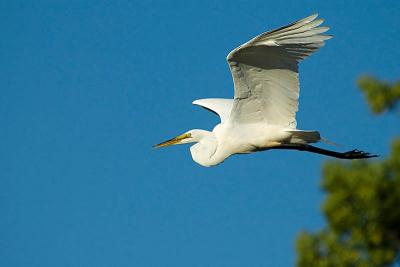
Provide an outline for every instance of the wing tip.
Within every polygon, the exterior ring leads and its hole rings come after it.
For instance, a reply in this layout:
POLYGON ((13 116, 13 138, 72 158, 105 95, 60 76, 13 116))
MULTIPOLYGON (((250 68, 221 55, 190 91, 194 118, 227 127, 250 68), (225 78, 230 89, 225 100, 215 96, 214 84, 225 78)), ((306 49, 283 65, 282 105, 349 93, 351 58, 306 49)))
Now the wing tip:
POLYGON ((195 105, 199 105, 199 103, 201 100, 202 99, 197 99, 191 102, 193 103, 191 104, 195 105))
POLYGON ((205 101, 209 101, 220 100, 217 98, 205 98, 201 99, 197 99, 193 101, 192 102, 193 105, 203 106, 205 101))
POLYGON ((315 13, 298 21, 299 22, 307 22, 307 23, 315 20, 319 15, 318 13, 315 13))
POLYGON ((318 17, 319 16, 318 12, 316 12, 311 15, 309 16, 312 17, 314 19, 318 17))
POLYGON ((333 36, 334 35, 328 34, 321 34, 321 36, 322 36, 324 41, 327 40, 331 39, 333 36))

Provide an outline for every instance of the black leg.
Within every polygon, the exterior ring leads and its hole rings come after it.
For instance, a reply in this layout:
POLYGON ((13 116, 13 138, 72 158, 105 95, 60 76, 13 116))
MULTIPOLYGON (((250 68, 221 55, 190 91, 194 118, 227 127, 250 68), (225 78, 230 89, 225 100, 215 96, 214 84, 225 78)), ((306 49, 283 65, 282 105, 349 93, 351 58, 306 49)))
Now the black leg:
POLYGON ((272 149, 289 149, 303 151, 308 151, 308 152, 320 154, 337 158, 346 159, 363 159, 367 158, 378 157, 378 155, 376 155, 361 151, 357 150, 357 149, 345 152, 339 152, 323 149, 309 145, 305 144, 306 145, 298 144, 285 144, 287 145, 283 145, 275 147, 268 148, 267 150, 272 149))

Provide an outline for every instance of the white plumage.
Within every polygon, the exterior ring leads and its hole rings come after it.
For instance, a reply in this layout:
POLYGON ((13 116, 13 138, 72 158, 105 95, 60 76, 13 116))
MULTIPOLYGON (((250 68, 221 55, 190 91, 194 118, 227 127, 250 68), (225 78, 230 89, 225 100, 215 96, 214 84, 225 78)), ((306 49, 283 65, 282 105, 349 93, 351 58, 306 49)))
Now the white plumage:
POLYGON ((215 126, 212 132, 201 130, 191 130, 177 137, 157 145, 154 147, 161 147, 176 144, 197 143, 191 147, 191 153, 194 161, 204 166, 211 166, 221 163, 232 154, 247 153, 271 149, 291 149, 304 150, 336 157, 349 159, 358 158, 365 158, 375 156, 356 150, 341 153, 314 147, 308 144, 320 141, 321 137, 317 131, 304 131, 296 129, 297 124, 295 115, 298 109, 299 88, 298 63, 316 51, 324 45, 324 41, 330 39, 331 35, 323 35, 329 28, 319 26, 323 23, 323 19, 316 19, 318 15, 312 15, 289 25, 261 34, 231 51, 227 57, 234 83, 234 99, 222 99, 214 98, 195 100, 193 104, 201 106, 219 115, 221 119, 221 123, 215 126))
POLYGON ((298 109, 299 86, 298 71, 298 62, 311 54, 324 45, 324 40, 330 39, 332 36, 321 34, 327 31, 329 27, 317 27, 324 21, 321 19, 315 20, 316 14, 289 25, 258 36, 230 52, 227 57, 234 81, 235 101, 231 116, 234 122, 262 122, 295 129, 296 125, 295 115, 298 109))

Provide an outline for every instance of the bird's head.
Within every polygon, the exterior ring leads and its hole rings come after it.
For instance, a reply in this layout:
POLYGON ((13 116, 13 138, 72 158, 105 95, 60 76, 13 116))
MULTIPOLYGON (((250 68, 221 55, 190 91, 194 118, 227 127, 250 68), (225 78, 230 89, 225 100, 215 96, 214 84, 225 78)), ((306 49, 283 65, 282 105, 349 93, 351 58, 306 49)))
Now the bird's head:
POLYGON ((152 147, 159 148, 174 145, 180 144, 195 143, 190 149, 193 160, 203 166, 209 167, 218 164, 222 162, 226 158, 213 158, 217 148, 218 143, 214 133, 207 131, 198 129, 194 129, 187 132, 176 137, 163 142, 152 147))
POLYGON ((178 136, 158 144, 153 146, 155 148, 159 148, 174 145, 180 144, 184 144, 198 142, 200 141, 203 135, 202 132, 204 130, 191 130, 189 131, 184 133, 178 136))

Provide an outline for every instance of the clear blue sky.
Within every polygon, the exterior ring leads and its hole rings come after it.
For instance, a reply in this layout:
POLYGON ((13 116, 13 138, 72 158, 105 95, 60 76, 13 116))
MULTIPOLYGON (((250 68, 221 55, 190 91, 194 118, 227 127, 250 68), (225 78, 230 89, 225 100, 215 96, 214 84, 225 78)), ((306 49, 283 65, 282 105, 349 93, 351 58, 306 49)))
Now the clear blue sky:
POLYGON ((216 168, 203 168, 193 162, 187 146, 178 146, 162 150, 153 150, 150 146, 193 128, 211 129, 218 120, 213 114, 191 105, 192 100, 207 97, 232 97, 232 82, 225 58, 229 51, 259 33, 318 12, 334 36, 324 48, 301 65, 301 90, 298 126, 303 129, 318 129, 324 137, 344 145, 343 149, 358 148, 383 155, 388 153, 389 142, 399 131, 399 120, 393 114, 381 117, 372 116, 355 84, 356 77, 363 73, 372 73, 383 79, 392 80, 400 78, 400 52, 399 1, 271 1, 200 1, 141 2, 103 1, 1 1, 0 6, 0 91, 0 163, 0 266, 60 266, 274 266, 292 266, 295 261, 294 241, 299 230, 318 230, 325 224, 319 208, 324 196, 319 188, 320 168, 326 158, 308 153, 277 151, 232 157, 216 168))

